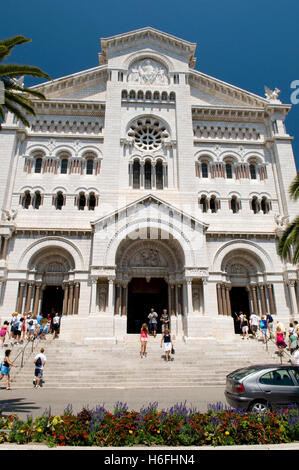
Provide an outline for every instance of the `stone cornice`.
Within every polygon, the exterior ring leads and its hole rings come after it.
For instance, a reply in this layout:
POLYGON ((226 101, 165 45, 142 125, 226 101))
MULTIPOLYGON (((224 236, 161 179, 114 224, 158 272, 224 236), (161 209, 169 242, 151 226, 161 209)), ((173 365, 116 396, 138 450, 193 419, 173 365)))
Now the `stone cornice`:
POLYGON ((72 100, 55 99, 53 100, 42 101, 40 100, 32 100, 34 104, 34 108, 37 115, 50 115, 79 116, 105 116, 105 102, 101 101, 94 101, 72 100))
POLYGON ((244 232, 237 230, 233 231, 235 232, 224 231, 226 232, 214 231, 207 231, 206 233, 206 237, 209 238, 239 238, 237 239, 244 238, 264 238, 268 239, 273 238, 277 238, 277 234, 273 231, 274 232, 247 232, 249 231, 244 232))
POLYGON ((193 121, 199 120, 216 121, 258 122, 264 122, 266 117, 264 108, 253 107, 255 108, 244 106, 245 107, 233 106, 222 106, 192 105, 192 117, 193 121))
POLYGON ((176 37, 167 33, 158 30, 151 27, 146 27, 137 30, 101 39, 101 48, 102 52, 99 57, 100 59, 100 64, 106 62, 110 50, 118 51, 130 47, 136 48, 136 43, 142 43, 147 44, 150 42, 157 42, 162 43, 164 48, 172 51, 179 55, 188 57, 190 67, 194 67, 195 63, 194 52, 195 54, 196 44, 176 37))

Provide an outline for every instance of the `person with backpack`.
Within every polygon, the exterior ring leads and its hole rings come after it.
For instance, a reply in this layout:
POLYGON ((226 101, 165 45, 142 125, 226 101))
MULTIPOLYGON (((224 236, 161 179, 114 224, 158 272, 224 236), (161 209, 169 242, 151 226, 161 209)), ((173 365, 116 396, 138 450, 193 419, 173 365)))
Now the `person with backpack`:
POLYGON ((35 368, 33 384, 34 384, 35 388, 40 388, 40 382, 43 377, 43 370, 46 363, 46 357, 44 353, 44 348, 41 348, 40 353, 36 356, 34 360, 35 368))
POLYGON ((270 313, 266 313, 266 318, 268 330, 269 331, 269 335, 270 339, 274 338, 274 333, 273 331, 274 327, 274 323, 273 318, 270 313))
POLYGON ((16 335, 15 333, 17 329, 18 317, 18 312, 14 312, 12 315, 12 317, 10 323, 10 335, 11 343, 15 338, 16 340, 16 335))
POLYGON ((262 334, 264 344, 267 340, 267 334, 268 326, 267 322, 266 317, 265 315, 262 315, 260 322, 260 330, 262 334))

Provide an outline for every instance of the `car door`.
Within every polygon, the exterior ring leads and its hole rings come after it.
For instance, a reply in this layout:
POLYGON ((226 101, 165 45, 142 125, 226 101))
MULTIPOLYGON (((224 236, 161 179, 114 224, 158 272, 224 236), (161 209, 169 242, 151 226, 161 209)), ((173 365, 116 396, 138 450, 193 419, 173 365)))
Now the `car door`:
POLYGON ((296 384, 295 389, 296 387, 295 398, 295 403, 299 405, 299 367, 293 367, 289 369, 289 370, 291 374, 295 378, 296 384))
POLYGON ((298 400, 298 386, 292 375, 289 371, 289 368, 283 368, 279 367, 261 375, 258 380, 258 385, 263 393, 265 399, 271 403, 275 407, 279 406, 283 406, 292 403, 296 403, 298 400))

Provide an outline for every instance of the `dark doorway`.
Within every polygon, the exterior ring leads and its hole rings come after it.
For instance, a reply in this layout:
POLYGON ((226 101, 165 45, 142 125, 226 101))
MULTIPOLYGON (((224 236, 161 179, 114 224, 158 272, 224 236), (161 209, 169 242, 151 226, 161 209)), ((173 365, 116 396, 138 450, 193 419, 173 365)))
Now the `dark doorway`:
POLYGON ((232 287, 230 291, 230 298, 232 315, 234 320, 235 333, 241 333, 240 325, 240 321, 238 321, 238 317, 241 311, 242 313, 246 314, 248 321, 250 316, 249 298, 247 289, 244 287, 232 287))
POLYGON ((143 323, 148 323, 148 315, 152 307, 158 314, 158 332, 161 332, 160 319, 163 309, 168 309, 168 285, 163 278, 154 278, 147 282, 145 278, 133 278, 129 284, 128 293, 128 304, 127 327, 127 333, 140 333, 140 330, 143 323))
POLYGON ((64 292, 61 286, 46 286, 45 290, 43 291, 43 295, 41 312, 43 316, 47 316, 48 314, 55 313, 62 313, 63 301, 64 292))

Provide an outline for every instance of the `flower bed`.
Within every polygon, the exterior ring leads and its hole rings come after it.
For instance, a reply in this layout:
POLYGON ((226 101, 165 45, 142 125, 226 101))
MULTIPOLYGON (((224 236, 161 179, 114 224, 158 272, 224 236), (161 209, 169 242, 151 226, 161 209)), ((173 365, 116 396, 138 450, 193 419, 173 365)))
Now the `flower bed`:
POLYGON ((283 410, 258 414, 237 410, 229 409, 220 404, 209 406, 208 412, 202 413, 194 409, 187 409, 186 404, 178 404, 167 410, 159 410, 156 402, 138 411, 129 411, 125 404, 117 403, 112 414, 102 406, 90 410, 84 407, 78 414, 74 414, 70 405, 61 416, 53 416, 47 412, 34 420, 30 417, 24 422, 15 415, 0 416, 0 442, 7 441, 22 444, 33 442, 46 442, 49 447, 58 446, 99 446, 103 447, 144 445, 149 446, 157 445, 172 446, 198 446, 209 445, 213 446, 249 444, 267 444, 286 443, 299 440, 299 407, 291 406, 283 410))

